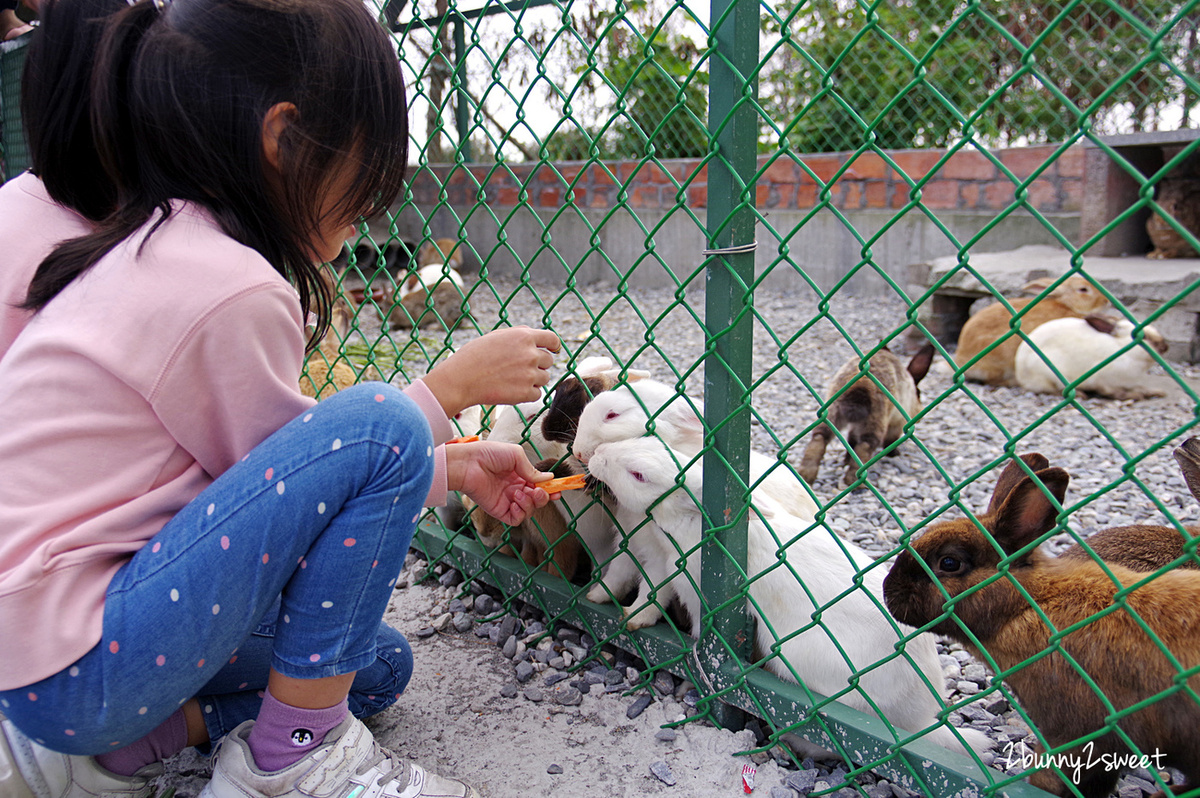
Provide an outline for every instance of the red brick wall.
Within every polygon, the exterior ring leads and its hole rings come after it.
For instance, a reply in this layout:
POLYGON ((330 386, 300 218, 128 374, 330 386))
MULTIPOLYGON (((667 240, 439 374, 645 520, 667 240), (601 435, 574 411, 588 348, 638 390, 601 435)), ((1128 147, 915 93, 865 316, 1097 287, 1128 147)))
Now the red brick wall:
MULTIPOLYGON (((931 210, 1001 211, 1015 201, 1016 181, 1025 181, 1049 159, 1054 159, 1024 190, 1027 206, 1046 213, 1077 213, 1082 203, 1083 151, 1077 144, 1053 158, 1057 145, 1031 147, 991 150, 991 158, 972 148, 963 148, 945 160, 946 150, 903 150, 887 152, 887 159, 877 154, 836 153, 760 159, 755 201, 760 209, 805 210, 826 202, 840 209, 900 209, 910 202, 914 183, 930 176, 920 189, 921 205, 931 210)), ((683 204, 698 210, 707 206, 706 169, 694 160, 674 160, 657 163, 629 162, 496 165, 436 165, 414 172, 410 181, 418 204, 472 205, 482 200, 495 209, 525 204, 542 209, 558 209, 568 202, 581 209, 604 210, 620 206, 632 209, 669 209, 683 204)))

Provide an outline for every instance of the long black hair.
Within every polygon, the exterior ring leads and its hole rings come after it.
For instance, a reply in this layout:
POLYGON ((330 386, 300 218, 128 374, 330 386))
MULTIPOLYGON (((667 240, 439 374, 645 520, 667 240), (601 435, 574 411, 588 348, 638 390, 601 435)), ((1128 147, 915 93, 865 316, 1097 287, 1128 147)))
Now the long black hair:
POLYGON ((314 232, 330 220, 343 224, 387 208, 401 191, 407 156, 407 111, 398 59, 385 32, 358 0, 143 0, 112 17, 99 47, 93 82, 92 117, 98 152, 117 189, 117 209, 92 234, 63 243, 44 260, 31 283, 25 307, 37 310, 160 211, 159 225, 170 213, 170 200, 188 200, 209 209, 226 234, 257 251, 297 288, 303 309, 316 308, 319 322, 308 343, 313 347, 327 328, 331 298, 310 249, 314 232), (261 129, 269 108, 287 102, 297 108, 281 136, 278 173, 266 166, 261 129), (356 172, 348 192, 323 210, 331 179, 348 167, 356 172))
POLYGON ((38 10, 40 22, 27 49, 21 89, 21 112, 31 156, 31 171, 41 179, 49 195, 58 203, 74 210, 94 222, 112 213, 116 206, 117 194, 115 185, 102 166, 91 129, 91 99, 90 88, 97 47, 104 30, 106 18, 127 6, 126 0, 43 0, 38 10))

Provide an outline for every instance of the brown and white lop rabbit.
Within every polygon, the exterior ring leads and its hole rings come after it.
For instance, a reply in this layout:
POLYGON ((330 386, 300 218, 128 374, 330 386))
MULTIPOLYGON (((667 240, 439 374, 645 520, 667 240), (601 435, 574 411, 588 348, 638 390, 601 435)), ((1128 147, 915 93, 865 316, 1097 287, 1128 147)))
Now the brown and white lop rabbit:
MULTIPOLYGON (((510 527, 491 517, 464 496, 463 504, 482 544, 522 558, 528 564, 569 580, 589 566, 588 553, 601 564, 611 556, 615 531, 610 517, 598 501, 581 492, 565 492, 560 500, 539 508, 522 524, 510 527)), ((567 444, 543 434, 543 419, 550 414, 543 399, 531 402, 496 408, 491 430, 485 434, 487 439, 521 444, 528 458, 542 471, 551 471, 558 477, 584 472, 576 460, 569 457, 567 444)), ((574 375, 563 378, 555 394, 556 399, 564 384, 583 382, 596 385, 614 386, 620 369, 607 357, 590 357, 578 361, 574 375)), ((640 379, 647 372, 630 371, 628 379, 640 379)))
MULTIPOLYGON (((1002 303, 996 302, 972 315, 964 325, 960 333, 954 359, 960 368, 966 365, 982 351, 998 340, 1004 339, 998 346, 966 368, 965 375, 967 379, 993 385, 1016 386, 1016 352, 1022 340, 1012 329, 1013 316, 1002 303)), ((1018 312, 1030 304, 1034 305, 1021 316, 1020 327, 1027 334, 1050 319, 1085 316, 1108 305, 1108 300, 1092 282, 1080 275, 1071 275, 1064 280, 1047 296, 1041 299, 1022 298, 1008 299, 1009 304, 1018 312)), ((1023 289, 1028 292, 1042 292, 1052 284, 1055 278, 1044 278, 1028 283, 1023 289)))
POLYGON ((849 485, 855 481, 858 466, 854 454, 864 464, 879 448, 889 446, 901 437, 905 422, 921 410, 920 394, 918 386, 929 370, 935 350, 932 344, 926 344, 906 364, 895 354, 885 347, 871 357, 868 362, 869 374, 861 374, 860 358, 853 358, 841 366, 826 387, 825 397, 829 404, 827 420, 817 426, 804 453, 799 473, 807 483, 814 483, 825 451, 836 430, 842 433, 853 452, 846 451, 843 483, 849 485), (837 395, 852 380, 852 386, 837 395))
MULTIPOLYGON (((1057 506, 1017 462, 1010 463, 1001 474, 986 513, 977 517, 987 536, 970 519, 947 520, 932 527, 900 555, 884 583, 885 603, 896 620, 959 640, 978 659, 988 655, 1003 672, 1021 666, 1004 677, 1049 745, 1060 747, 1105 728, 1109 710, 1079 673, 1087 673, 1118 713, 1154 696, 1157 700, 1116 722, 1144 755, 1160 754, 1157 764, 1181 769, 1192 788, 1200 783, 1200 704, 1192 696, 1200 685, 1200 573, 1175 569, 1129 592, 1121 599, 1157 636, 1151 639, 1126 608, 1111 609, 1117 592, 1141 581, 1145 574, 1110 563, 1116 583, 1093 561, 1051 557, 1037 548, 1018 553, 1056 526, 1057 506), (1053 653, 1030 662, 1026 661, 1051 647, 1051 630, 1016 585, 1025 590, 1058 631, 1084 623, 1061 638, 1053 653), (1006 575, 967 595, 963 594, 998 573, 1001 559, 1010 557, 1006 575), (957 600, 947 613, 944 593, 957 600), (1194 671, 1184 685, 1180 669, 1194 671)), ((1131 753, 1118 734, 1111 730, 1064 752, 1096 765, 1062 770, 1086 798, 1100 798, 1110 791, 1122 771, 1100 765, 1102 757, 1126 757, 1131 753)), ((1036 453, 1020 458, 1059 504, 1064 498, 1070 476, 1036 453)), ((1031 784, 1059 795, 1072 794, 1051 769, 1034 771, 1031 784)))

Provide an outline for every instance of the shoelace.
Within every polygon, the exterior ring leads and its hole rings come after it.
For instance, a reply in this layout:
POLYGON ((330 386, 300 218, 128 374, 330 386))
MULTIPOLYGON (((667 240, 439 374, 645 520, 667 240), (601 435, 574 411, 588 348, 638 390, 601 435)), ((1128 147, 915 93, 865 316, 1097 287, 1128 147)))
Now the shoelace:
POLYGON ((400 759, 398 755, 388 751, 375 743, 373 747, 374 754, 356 770, 356 775, 365 776, 367 772, 381 762, 387 761, 393 767, 375 779, 375 784, 381 787, 392 781, 397 781, 402 774, 408 772, 409 768, 408 763, 400 759))

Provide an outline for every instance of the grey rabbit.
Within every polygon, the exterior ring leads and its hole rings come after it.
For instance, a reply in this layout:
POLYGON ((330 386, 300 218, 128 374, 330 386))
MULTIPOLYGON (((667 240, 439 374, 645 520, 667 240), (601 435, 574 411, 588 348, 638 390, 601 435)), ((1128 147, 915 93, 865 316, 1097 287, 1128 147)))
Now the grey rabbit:
POLYGON ((855 481, 858 466, 854 456, 864 463, 879 449, 899 440, 907 417, 915 415, 921 408, 918 386, 929 370, 934 354, 933 344, 927 344, 918 351, 907 364, 885 347, 869 359, 869 375, 861 373, 860 359, 853 358, 843 364, 826 386, 825 397, 830 402, 827 419, 817 426, 804 453, 799 473, 806 482, 813 485, 827 446, 834 435, 834 429, 841 431, 853 452, 846 451, 844 481, 847 486, 855 481), (853 385, 834 399, 840 390, 852 381, 853 385))

